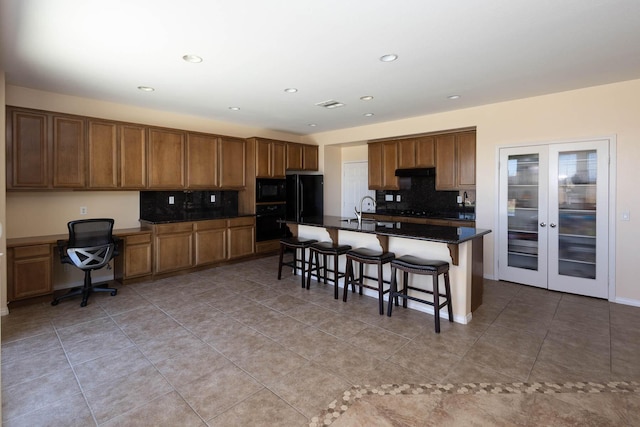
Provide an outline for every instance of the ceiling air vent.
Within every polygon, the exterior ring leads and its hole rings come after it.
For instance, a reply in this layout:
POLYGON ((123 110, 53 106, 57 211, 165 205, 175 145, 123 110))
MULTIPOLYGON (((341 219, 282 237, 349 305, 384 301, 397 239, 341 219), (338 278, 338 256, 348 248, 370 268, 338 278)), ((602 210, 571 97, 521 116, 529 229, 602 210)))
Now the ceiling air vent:
POLYGON ((332 109, 344 106, 345 104, 342 103, 338 101, 333 100, 330 100, 322 102, 315 104, 316 105, 324 108, 331 109, 332 109))

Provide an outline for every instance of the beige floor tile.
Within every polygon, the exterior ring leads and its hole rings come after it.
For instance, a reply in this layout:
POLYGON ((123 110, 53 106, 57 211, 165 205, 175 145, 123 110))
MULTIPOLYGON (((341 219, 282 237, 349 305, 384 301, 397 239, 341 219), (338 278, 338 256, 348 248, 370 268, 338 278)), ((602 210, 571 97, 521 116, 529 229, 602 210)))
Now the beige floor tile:
POLYGON ((123 332, 119 331, 111 331, 92 336, 86 340, 74 342, 70 344, 63 343, 63 347, 71 364, 73 365, 81 363, 101 357, 112 352, 122 350, 133 345, 133 343, 123 332))
POLYGON ((127 376, 119 377, 84 390, 85 395, 98 423, 100 424, 145 404, 158 397, 172 391, 171 386, 154 367, 149 366, 127 376))
POLYGON ((70 427, 85 427, 95 425, 95 421, 87 404, 82 394, 78 393, 68 397, 57 401, 51 404, 18 417, 3 423, 4 427, 57 427, 61 426, 70 427))
POLYGON ((27 336, 26 338, 5 343, 2 343, 2 360, 3 364, 35 354, 35 353, 44 352, 57 349, 62 349, 60 341, 56 333, 52 330, 42 334, 31 336, 27 336))
POLYGON ((266 345, 235 360, 233 362, 254 378, 267 386, 280 377, 287 375, 308 363, 308 360, 287 349, 275 342, 271 342, 266 345))
POLYGON ((230 365, 216 370, 189 383, 176 387, 177 391, 202 419, 208 420, 213 418, 241 402, 260 390, 264 388, 261 384, 237 367, 230 365))
POLYGON ((211 347, 205 347, 192 351, 179 354, 177 356, 159 361, 155 365, 159 372, 175 387, 194 381, 199 378, 226 366, 227 367, 231 365, 230 361, 211 347))
POLYGON ((473 362, 468 359, 463 359, 455 365, 442 380, 443 382, 455 384, 464 383, 508 383, 518 381, 518 379, 507 375, 501 372, 473 362))
POLYGON ((263 389, 227 411, 208 421, 208 425, 213 427, 218 426, 222 427, 233 426, 262 426, 266 427, 275 426, 302 426, 307 424, 307 419, 284 401, 268 390, 263 389))
POLYGON ((206 424, 189 406, 179 394, 175 392, 170 392, 112 419, 101 425, 101 427, 144 427, 148 426, 161 427, 172 427, 176 426, 187 427, 205 426, 206 424))
POLYGON ((345 379, 352 384, 360 384, 365 377, 369 378, 372 371, 375 371, 384 361, 362 350, 343 342, 334 347, 326 348, 311 359, 312 362, 345 379))
POLYGON ((520 381, 526 381, 536 360, 536 357, 515 352, 487 343, 476 343, 462 359, 468 362, 484 366, 520 381))
POLYGON ((38 378, 42 376, 63 370, 68 370, 70 366, 64 351, 59 347, 48 351, 26 354, 21 358, 2 363, 2 387, 9 387, 38 378))
POLYGON ((144 368, 148 368, 152 365, 145 356, 134 346, 130 346, 121 350, 108 353, 101 357, 90 360, 86 362, 74 365, 74 370, 80 384, 84 389, 93 388, 100 384, 115 380, 117 378, 136 374, 144 368))
POLYGON ((486 343, 507 350, 533 357, 536 357, 545 338, 545 334, 538 332, 517 331, 513 329, 509 329, 504 327, 492 325, 487 330, 478 340, 478 343, 486 343))
POLYGON ((288 334, 281 335, 273 339, 286 348, 294 352, 307 359, 313 358, 326 349, 337 345, 343 341, 336 337, 314 328, 308 327, 301 329, 297 329, 288 334))
POLYGON ((396 334, 388 331, 384 329, 373 326, 368 326, 347 340, 350 344, 381 359, 387 359, 411 340, 396 334))
POLYGON ((560 365, 585 372, 590 371, 610 373, 610 356, 609 352, 603 353, 596 353, 578 348, 569 343, 560 342, 548 339, 544 342, 538 356, 538 360, 560 365))

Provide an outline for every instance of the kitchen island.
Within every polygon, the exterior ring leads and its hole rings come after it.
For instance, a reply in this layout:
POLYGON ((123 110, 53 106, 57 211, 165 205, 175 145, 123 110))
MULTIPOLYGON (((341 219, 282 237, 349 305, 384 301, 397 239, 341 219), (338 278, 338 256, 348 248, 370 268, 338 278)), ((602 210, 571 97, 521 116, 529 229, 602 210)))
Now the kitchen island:
MULTIPOLYGON (((350 245, 354 248, 365 247, 393 252, 398 257, 404 255, 412 255, 427 259, 444 260, 450 263, 450 275, 454 321, 465 324, 471 321, 473 311, 482 304, 483 244, 483 236, 492 231, 468 227, 455 227, 363 219, 360 224, 355 219, 332 216, 305 218, 299 222, 285 221, 293 234, 302 237, 350 245)), ((410 275, 410 286, 430 288, 430 277, 415 275, 410 275)), ((427 312, 433 313, 432 307, 410 301, 408 307, 427 312)), ((390 268, 387 264, 384 271, 384 280, 390 280, 390 268)), ((365 289, 365 293, 375 297, 378 294, 365 289)), ((345 260, 341 259, 340 271, 344 271, 345 260)), ((366 276, 374 273, 365 271, 366 276)))

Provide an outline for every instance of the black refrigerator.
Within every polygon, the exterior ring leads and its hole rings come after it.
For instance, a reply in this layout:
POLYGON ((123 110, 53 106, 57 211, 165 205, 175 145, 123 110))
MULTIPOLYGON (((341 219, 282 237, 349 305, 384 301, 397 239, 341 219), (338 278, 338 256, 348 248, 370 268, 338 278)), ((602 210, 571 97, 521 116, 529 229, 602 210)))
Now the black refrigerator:
POLYGON ((287 195, 286 202, 286 220, 300 222, 306 219, 323 216, 323 175, 306 175, 294 174, 286 176, 286 191, 287 195))

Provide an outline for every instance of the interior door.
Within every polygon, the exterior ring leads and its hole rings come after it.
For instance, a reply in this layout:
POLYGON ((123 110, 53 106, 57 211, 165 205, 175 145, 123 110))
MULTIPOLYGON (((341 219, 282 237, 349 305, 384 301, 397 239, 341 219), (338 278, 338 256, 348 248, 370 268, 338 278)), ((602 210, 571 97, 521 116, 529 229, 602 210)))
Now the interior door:
POLYGON ((500 149, 499 228, 499 279, 571 293, 602 298, 608 297, 608 174, 608 139, 583 142, 500 149))
POLYGON ((552 145, 549 148, 549 166, 550 176, 549 199, 549 249, 549 289, 602 298, 608 297, 608 173, 608 140, 597 140, 577 143, 552 145))
POLYGON ((548 209, 548 199, 547 195, 548 179, 547 161, 548 151, 547 145, 500 149, 500 176, 499 243, 500 247, 499 268, 499 279, 547 288, 548 276, 548 264, 547 253, 548 239, 546 218, 548 209))

